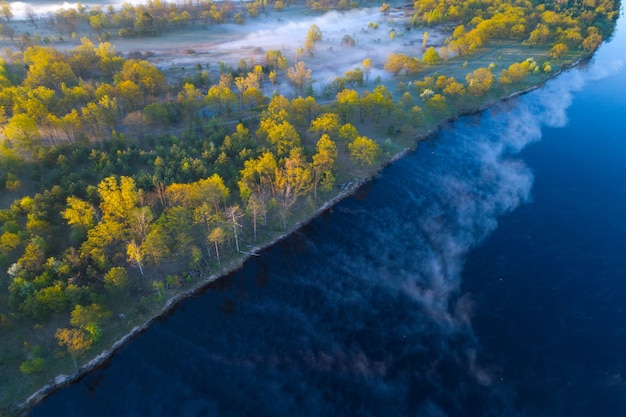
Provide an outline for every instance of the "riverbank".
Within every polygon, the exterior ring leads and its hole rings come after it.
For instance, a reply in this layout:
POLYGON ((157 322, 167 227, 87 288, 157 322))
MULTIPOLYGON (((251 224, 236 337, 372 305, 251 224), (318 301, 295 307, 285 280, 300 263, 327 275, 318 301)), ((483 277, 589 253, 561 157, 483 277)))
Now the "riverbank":
MULTIPOLYGON (((249 252, 232 261, 218 272, 197 281, 192 286, 168 299, 166 303, 147 320, 116 341, 110 348, 103 351, 78 369, 75 373, 68 375, 59 375, 43 387, 15 406, 6 411, 8 415, 24 415, 35 405, 53 393, 72 383, 77 382, 88 373, 106 364, 115 353, 161 318, 171 313, 180 302, 201 292, 211 283, 239 269, 253 256, 258 256, 260 252, 286 238, 345 198, 349 197, 359 190, 364 184, 372 180, 386 167, 405 156, 415 148, 405 147, 388 158, 368 175, 349 184, 330 199, 325 202, 310 215, 300 220, 288 231, 279 234, 261 245, 252 248, 249 252)), ((479 113, 502 103, 541 87, 544 81, 488 102, 475 109, 451 116, 414 139, 415 146, 434 135, 444 124, 449 123, 465 115, 479 113)), ((585 61, 590 56, 584 56, 567 66, 551 74, 550 78, 554 78, 564 71, 585 61)))
MULTIPOLYGON (((358 190, 441 128, 462 116, 477 113, 532 90, 580 61, 583 48, 572 42, 562 56, 549 49, 562 38, 536 43, 508 34, 485 41, 470 54, 450 46, 453 24, 418 24, 408 7, 369 7, 341 10, 310 10, 304 6, 262 12, 262 18, 218 24, 196 23, 169 29, 164 36, 117 36, 114 29, 111 37, 113 53, 125 60, 144 59, 163 76, 171 92, 155 101, 156 110, 167 110, 167 123, 155 120, 146 136, 145 126, 137 117, 143 110, 122 121, 126 111, 119 112, 115 130, 101 135, 85 133, 93 142, 59 155, 45 141, 39 153, 50 154, 51 170, 39 164, 12 175, 19 180, 5 186, 15 190, 2 197, 7 214, 17 219, 2 225, 4 247, 19 245, 13 254, 0 253, 5 272, 0 277, 0 326, 4 340, 0 347, 0 377, 5 383, 0 393, 0 415, 26 413, 34 404, 103 365, 128 342, 172 312, 180 302, 199 293, 228 283, 232 272, 358 190), (329 130, 336 154, 323 187, 301 192, 290 206, 277 207, 290 190, 270 179, 267 193, 272 195, 257 241, 257 218, 238 191, 244 165, 273 143, 254 131, 267 113, 263 103, 279 95, 284 97, 302 145, 307 176, 314 171, 317 134, 306 124, 321 113, 334 113, 369 141, 377 156, 367 160, 351 150, 349 136, 329 130), (87 186, 107 178, 132 178, 140 193, 147 190, 150 198, 132 203, 145 214, 154 238, 146 242, 144 233, 132 231, 134 255, 127 253, 128 236, 115 242, 102 257, 86 249, 102 247, 95 239, 87 239, 61 218, 68 195, 84 198, 87 186), (185 218, 177 224, 163 187, 173 184, 189 187, 213 173, 226 182, 224 202, 244 218, 240 225, 234 213, 230 222, 205 218, 207 230, 197 221, 195 207, 185 207, 185 218), (242 101, 241 91, 225 78, 229 93, 238 93, 239 104, 222 112, 208 92, 224 74, 241 79, 261 67, 259 89, 250 107, 242 101), (282 59, 305 63, 311 74, 306 84, 308 116, 282 59), (43 223, 34 222, 28 207, 35 189, 51 192, 48 204, 36 204, 43 223), (198 103, 188 102, 176 95, 183 84, 195 86, 185 90, 207 106, 196 121, 186 120, 198 103), (61 341, 58 332, 74 330, 85 342, 80 346, 61 341), (332 101, 343 88, 358 97, 343 108, 332 101), (76 322, 82 308, 103 312, 88 325, 76 322), (233 132, 235 122, 243 125, 241 151, 225 135, 233 132), (49 256, 44 269, 37 258, 28 263, 25 247, 42 249, 41 262, 49 256), (123 292, 102 283, 116 279, 112 272, 120 272, 123 292), (387 62, 392 53, 401 58, 403 68, 396 71, 387 62), (419 44, 442 55, 420 58, 419 44), (311 46, 308 27, 324 33, 311 46), (271 74, 270 55, 277 53, 282 57, 271 74), (15 279, 16 268, 26 266, 26 271, 15 279), (28 243, 34 236, 41 237, 36 246, 28 243), (478 75, 482 72, 489 80, 483 84, 478 75), (82 245, 78 261, 72 255, 82 245), (189 233, 179 231, 194 223, 189 233), (49 218, 56 229, 46 228, 49 218), (303 54, 306 45, 315 48, 303 54), (253 223, 255 236, 249 236, 253 223)), ((57 37, 57 25, 22 22, 10 25, 37 45, 53 45, 68 54, 81 44, 81 54, 94 48, 87 38, 96 35, 84 19, 72 36, 57 37)), ((113 78, 107 91, 123 104, 128 98, 113 78)), ((24 51, 27 46, 5 35, 1 40, 24 51)), ((280 169, 285 169, 282 151, 274 155, 280 169)), ((114 225, 132 226, 128 215, 114 225)), ((116 229, 97 219, 102 231, 116 229)), ((17 51, 8 62, 21 62, 17 51)), ((93 208, 106 200, 90 199, 93 208)), ((215 203, 215 211, 219 218, 225 214, 215 203)), ((55 107, 49 113, 64 113, 55 107)))
MULTIPOLYGON (((292 229, 277 236, 270 241, 256 247, 224 267, 220 272, 201 279, 191 288, 168 299, 163 307, 143 324, 135 327, 127 334, 118 340, 108 349, 102 352, 82 366, 75 373, 68 375, 58 375, 46 385, 15 406, 8 410, 7 415, 25 415, 30 409, 50 395, 68 385, 77 382, 90 372, 102 366, 118 351, 134 338, 146 330, 154 323, 174 310, 179 303, 202 292, 207 286, 218 279, 238 270, 247 261, 252 257, 256 256, 265 249, 283 240, 339 202, 355 193, 363 185, 375 177, 371 176, 355 181, 331 199, 327 201, 312 215, 298 222, 292 229)), ((410 149, 404 149, 388 161, 387 165, 407 154, 410 149)))

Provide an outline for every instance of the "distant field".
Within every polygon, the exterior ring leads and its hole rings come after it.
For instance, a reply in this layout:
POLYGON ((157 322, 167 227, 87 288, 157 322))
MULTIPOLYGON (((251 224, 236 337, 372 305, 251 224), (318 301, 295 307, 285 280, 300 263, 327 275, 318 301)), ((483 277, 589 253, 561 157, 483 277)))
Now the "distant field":
MULTIPOLYGON (((217 73, 221 61, 236 68, 241 58, 252 64, 263 64, 267 50, 280 50, 292 62, 305 41, 307 31, 311 25, 317 25, 323 33, 323 40, 317 44, 313 55, 302 55, 300 59, 313 71, 314 87, 317 91, 331 79, 361 65, 364 58, 370 58, 373 64, 372 79, 380 76, 383 81, 392 77, 382 69, 389 52, 396 52, 420 57, 424 30, 409 28, 407 17, 400 11, 391 12, 388 16, 382 15, 377 7, 346 11, 332 11, 325 13, 306 12, 301 6, 291 6, 280 12, 271 10, 267 15, 249 19, 242 25, 232 23, 204 26, 199 24, 158 37, 116 38, 111 40, 117 51, 126 55, 135 51, 149 56, 149 60, 170 77, 186 76, 185 71, 198 64, 217 73), (353 47, 342 43, 342 39, 347 35, 356 41, 353 47), (375 24, 377 29, 369 28, 370 23, 375 24), (395 32, 395 38, 391 39, 391 32, 395 32)), ((36 28, 27 21, 11 23, 19 33, 39 34, 42 38, 59 35, 41 23, 36 28)), ((70 49, 79 45, 81 36, 86 36, 97 43, 95 35, 84 25, 74 39, 64 37, 62 42, 55 42, 54 46, 59 49, 70 49)), ((428 29, 428 46, 441 46, 448 34, 434 29, 428 29)), ((285 81, 279 92, 287 94, 292 91, 285 81)), ((12 42, 5 38, 0 45, 12 47, 12 42)), ((84 5, 104 4, 97 2, 83 2, 84 5)), ((56 4, 52 2, 38 2, 49 5, 56 4)))

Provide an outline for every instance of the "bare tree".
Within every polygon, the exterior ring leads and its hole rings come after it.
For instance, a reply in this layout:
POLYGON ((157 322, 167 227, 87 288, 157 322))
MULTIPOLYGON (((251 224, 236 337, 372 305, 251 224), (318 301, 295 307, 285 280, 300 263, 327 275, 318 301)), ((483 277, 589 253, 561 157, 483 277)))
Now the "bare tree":
POLYGON ((307 69, 304 62, 301 61, 296 63, 294 67, 288 69, 287 74, 289 78, 302 96, 305 86, 311 82, 311 77, 312 71, 309 69, 307 69))
POLYGON ((219 251, 219 245, 223 243, 225 239, 225 234, 224 230, 220 227, 216 227, 218 228, 213 229, 211 233, 209 234, 208 239, 210 242, 214 243, 216 252, 216 256, 218 261, 218 263, 221 267, 221 261, 219 251))
POLYGON ((244 216, 240 209, 238 205, 233 205, 235 206, 230 206, 226 208, 225 215, 228 222, 232 225, 236 246, 237 252, 240 252, 238 237, 238 230, 242 228, 242 226, 238 220, 244 216))
POLYGON ((33 8, 31 6, 27 6, 25 10, 27 18, 34 27, 37 28, 37 21, 38 17, 35 12, 33 8))

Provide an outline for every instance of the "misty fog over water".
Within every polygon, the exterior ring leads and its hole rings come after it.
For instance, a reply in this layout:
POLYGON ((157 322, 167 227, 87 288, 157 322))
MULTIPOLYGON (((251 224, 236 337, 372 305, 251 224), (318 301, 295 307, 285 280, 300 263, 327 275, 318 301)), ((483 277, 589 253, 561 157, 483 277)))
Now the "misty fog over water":
POLYGON ((622 17, 614 39, 602 47, 589 64, 564 73, 540 89, 477 116, 466 117, 448 126, 414 153, 385 170, 381 176, 289 238, 249 261, 244 268, 212 284, 206 292, 182 303, 171 316, 162 320, 114 356, 109 365, 47 399, 30 414, 34 416, 435 416, 626 416, 626 273, 626 136, 620 124, 626 117, 625 23, 622 17))

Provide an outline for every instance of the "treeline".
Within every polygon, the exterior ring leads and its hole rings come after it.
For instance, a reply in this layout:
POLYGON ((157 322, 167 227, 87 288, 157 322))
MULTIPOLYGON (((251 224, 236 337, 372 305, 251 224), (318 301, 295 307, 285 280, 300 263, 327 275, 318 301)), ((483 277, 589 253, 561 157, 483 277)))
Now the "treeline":
MULTIPOLYGON (((619 10, 619 2, 612 0, 589 0, 566 2, 544 2, 521 0, 511 2, 498 0, 465 1, 457 0, 422 0, 415 2, 411 13, 411 24, 416 27, 451 25, 457 28, 446 48, 458 55, 466 54, 480 47, 491 39, 526 39, 529 44, 562 44, 571 49, 584 48, 591 52, 612 31, 614 22, 619 10)), ((171 31, 183 29, 191 25, 210 25, 228 22, 245 23, 246 18, 254 18, 271 10, 281 10, 291 4, 302 4, 314 10, 347 9, 356 8, 361 5, 358 1, 332 0, 289 2, 282 0, 258 0, 243 2, 221 1, 217 2, 186 0, 174 2, 150 0, 143 4, 136 5, 125 3, 118 10, 111 6, 104 9, 100 6, 86 7, 78 3, 76 8, 61 9, 44 17, 38 16, 30 8, 26 16, 36 30, 40 24, 55 28, 60 38, 49 39, 27 33, 18 34, 9 23, 13 15, 9 3, 1 2, 0 13, 8 23, 0 27, 1 32, 15 42, 22 51, 35 44, 55 42, 88 30, 100 41, 123 37, 158 36, 171 31)), ((387 15, 392 7, 384 2, 380 9, 387 15)))
POLYGON ((563 51, 563 46, 573 50, 582 49, 588 52, 595 50, 606 36, 612 33, 619 10, 619 2, 612 0, 589 0, 565 2, 536 2, 525 0, 519 0, 512 2, 497 0, 466 1, 452 0, 421 0, 415 2, 412 23, 416 26, 427 26, 447 24, 453 24, 455 28, 442 52, 446 56, 450 53, 464 55, 480 48, 491 40, 507 39, 514 40, 523 40, 529 45, 558 45, 557 50, 563 51))
MULTIPOLYGON (((4 34, 12 39, 18 39, 20 45, 29 46, 28 42, 38 41, 51 42, 74 36, 79 32, 85 33, 88 29, 100 40, 110 40, 116 37, 159 36, 170 31, 179 30, 195 24, 207 25, 231 22, 244 23, 245 17, 256 17, 267 8, 267 2, 260 0, 242 3, 228 0, 221 2, 184 0, 175 2, 150 0, 143 4, 124 3, 117 10, 112 4, 105 9, 101 6, 86 7, 80 3, 71 8, 61 8, 44 16, 37 15, 32 8, 27 8, 27 21, 36 29, 43 25, 58 32, 59 38, 24 39, 22 35, 17 34, 9 23, 2 27, 4 34)), ((14 17, 9 3, 3 2, 0 8, 0 13, 8 23, 14 17)))
MULTIPOLYGON (((336 177, 348 178, 350 171, 378 163, 381 145, 360 133, 357 124, 376 129, 395 109, 391 94, 381 85, 372 92, 342 92, 346 99, 330 106, 320 106, 312 96, 289 99, 279 94, 270 99, 260 94, 260 85, 278 77, 297 77, 293 88, 301 92, 311 77, 301 61, 288 69, 280 52, 268 51, 267 62, 249 68, 227 69, 213 85, 202 70, 180 87, 167 86, 161 72, 145 60, 123 60, 107 42, 95 46, 85 38, 80 46, 64 54, 50 47, 32 46, 1 65, 0 98, 5 122, 0 159, 0 174, 5 193, 26 194, 34 188, 39 192, 21 197, 0 212, 0 275, 6 302, 1 314, 3 324, 19 316, 42 324, 55 315, 71 314, 71 327, 61 328, 55 336, 74 356, 91 347, 101 336, 103 321, 121 299, 145 299, 147 304, 163 297, 166 290, 219 269, 222 261, 255 244, 258 233, 287 229, 295 208, 315 208, 319 197, 337 188, 336 177), (229 121, 235 111, 266 104, 262 114, 230 129, 215 120, 229 121), (370 115, 373 121, 360 122, 370 115)), ((24 372, 39 372, 40 360, 24 364, 24 372)), ((142 309, 142 303, 135 301, 132 308, 142 309)))
MULTIPOLYGON (((216 114, 227 113, 237 107, 246 108, 246 92, 257 89, 260 79, 273 65, 257 66, 233 78, 229 72, 204 92, 187 82, 171 102, 155 100, 163 91, 150 81, 163 76, 146 62, 119 59, 112 83, 80 81, 71 88, 54 76, 52 68, 42 69, 38 66, 64 63, 73 71, 70 61, 54 61, 55 52, 49 48, 31 47, 23 55, 31 63, 18 86, 6 86, 2 98, 13 105, 7 115, 2 161, 21 161, 14 169, 27 166, 33 178, 27 179, 17 171, 4 170, 4 183, 8 190, 20 191, 21 180, 41 186, 41 192, 15 200, 9 209, 0 210, 0 263, 7 272, 9 311, 41 322, 54 314, 94 305, 106 312, 106 298, 135 294, 161 296, 167 287, 182 285, 184 280, 164 276, 163 270, 188 271, 189 277, 203 275, 220 267, 223 257, 241 252, 243 245, 255 245, 259 230, 286 230, 295 207, 316 207, 319 195, 335 190, 337 177, 348 178, 351 170, 376 164, 385 146, 363 135, 358 129, 380 129, 394 136, 395 126, 419 126, 425 118, 444 118, 478 96, 488 95, 495 81, 490 67, 469 72, 464 83, 448 76, 428 77, 410 83, 397 102, 383 84, 360 93, 352 89, 341 89, 332 104, 320 106, 312 96, 289 99, 281 95, 272 96, 257 122, 238 123, 232 131, 212 118, 201 118, 202 105, 216 114), (170 124, 166 116, 168 107, 185 119, 182 134, 138 135, 117 132, 113 129, 124 114, 163 114, 150 123, 170 124), (108 111, 118 100, 124 104, 105 118, 90 124, 89 111, 108 111), (52 122, 75 115, 73 128, 65 130, 52 122), (122 93, 135 84, 136 101, 129 100, 122 93), (26 87, 39 73, 41 77, 36 88, 26 87), (83 95, 66 93, 83 89, 83 95)), ((102 62, 118 62, 111 57, 93 62, 95 74, 106 77, 102 62)), ((539 70, 533 60, 519 64, 528 75, 539 70)), ((74 329, 72 335, 89 339, 85 333, 74 329)), ((17 77, 17 72, 7 72, 7 80, 17 77)), ((510 77, 501 77, 501 83, 511 83, 510 77)), ((505 71, 513 75, 516 64, 505 71)))
POLYGON ((217 25, 229 22, 244 24, 247 19, 257 17, 272 10, 280 11, 289 6, 300 3, 314 10, 347 9, 359 7, 359 2, 344 0, 323 0, 317 1, 287 2, 283 0, 257 0, 241 2, 230 1, 186 0, 172 2, 156 0, 149 0, 144 4, 136 4, 124 3, 118 10, 112 5, 105 8, 101 6, 87 7, 78 2, 75 8, 63 8, 43 16, 37 15, 32 8, 27 8, 27 20, 35 30, 34 36, 29 33, 18 33, 10 23, 13 17, 10 2, 0 2, 0 14, 7 24, 0 24, 0 33, 14 41, 19 49, 23 50, 35 44, 50 44, 90 31, 95 39, 102 41, 109 41, 118 38, 157 36, 194 26, 204 26, 217 25), (36 32, 42 25, 58 33, 58 37, 48 35, 43 38, 36 32))
MULTIPOLYGON (((24 52, 24 64, 18 60, 3 66, 4 86, 0 98, 7 111, 2 148, 2 179, 6 190, 20 193, 23 188, 39 187, 40 192, 16 199, 8 208, 0 211, 0 275, 8 288, 6 313, 41 323, 58 314, 71 314, 71 327, 59 329, 55 337, 75 357, 92 346, 102 335, 101 325, 119 299, 162 300, 166 291, 220 268, 222 261, 256 244, 258 234, 287 229, 296 208, 310 210, 317 206, 319 198, 337 189, 337 178, 349 179, 352 171, 376 164, 384 150, 393 147, 390 141, 381 144, 362 134, 359 130, 376 130, 394 136, 399 128, 420 126, 425 120, 440 120, 473 104, 477 97, 483 97, 530 74, 542 71, 531 59, 505 69, 498 80, 489 67, 469 72, 465 81, 442 75, 409 82, 397 101, 383 84, 369 90, 340 89, 331 104, 321 105, 311 96, 292 98, 276 95, 270 99, 260 94, 260 83, 270 83, 269 75, 288 77, 280 54, 270 51, 264 64, 223 73, 214 85, 201 89, 190 80, 177 90, 163 85, 163 75, 146 61, 125 60, 114 54, 106 43, 95 47, 85 40, 78 49, 63 55, 51 48, 31 47, 24 52), (216 120, 229 120, 237 109, 248 109, 267 102, 258 120, 250 119, 232 129, 216 120), (98 75, 100 81, 75 77, 74 70, 98 75), (93 57, 88 71, 80 66, 85 55, 93 57), (148 125, 164 133, 146 132, 148 125)), ((311 76, 300 60, 291 70, 305 75, 293 88, 301 92, 311 76)), ((359 71, 368 73, 370 63, 366 59, 359 71)), ((355 69, 346 73, 347 83, 355 69)), ((208 82, 200 76, 196 83, 208 82)), ((141 310, 142 302, 133 302, 141 310)))

